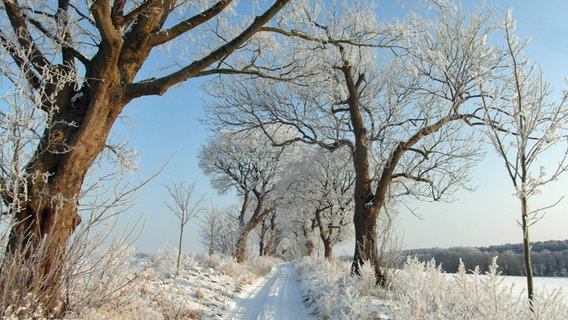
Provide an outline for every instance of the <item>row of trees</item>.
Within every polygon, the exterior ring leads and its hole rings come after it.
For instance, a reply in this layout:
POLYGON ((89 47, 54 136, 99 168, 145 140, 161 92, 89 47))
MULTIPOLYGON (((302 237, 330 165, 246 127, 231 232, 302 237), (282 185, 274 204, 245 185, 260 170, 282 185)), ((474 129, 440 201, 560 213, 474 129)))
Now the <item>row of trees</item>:
POLYGON ((565 152, 555 167, 539 170, 538 157, 557 143, 565 140, 567 127, 566 92, 562 94, 558 102, 550 102, 550 87, 544 82, 539 69, 521 56, 525 44, 514 37, 514 22, 509 13, 503 22, 497 20, 492 10, 475 9, 470 14, 448 2, 437 2, 430 13, 437 18, 433 20, 413 15, 402 22, 383 23, 375 20, 373 2, 357 1, 341 6, 327 6, 324 2, 299 2, 290 5, 275 27, 264 27, 262 34, 271 41, 269 45, 258 45, 256 61, 271 61, 278 73, 263 77, 241 75, 218 78, 210 83, 209 92, 217 99, 207 107, 209 125, 243 133, 262 131, 274 147, 287 147, 300 142, 332 152, 343 149, 348 151, 354 174, 353 195, 355 242, 352 270, 357 273, 361 264, 368 260, 374 266, 378 281, 384 280, 377 248, 377 222, 390 198, 400 202, 407 198, 448 200, 458 188, 466 188, 470 169, 481 157, 481 148, 470 141, 481 141, 484 133, 503 159, 521 205, 521 222, 524 239, 529 298, 532 298, 529 226, 536 221, 542 208, 529 209, 529 201, 543 185, 554 180, 567 169, 565 152))
MULTIPOLYGON (((427 249, 405 250, 402 254, 406 256, 415 257, 421 261, 429 261, 433 258, 437 264, 441 264, 444 271, 451 273, 457 273, 460 259, 462 260, 466 269, 471 270, 478 266, 481 273, 487 272, 493 257, 498 257, 497 262, 499 266, 499 272, 505 275, 518 276, 526 276, 526 271, 524 265, 524 253, 523 244, 518 244, 514 245, 493 246, 485 248, 459 247, 446 249, 436 248, 427 249)), ((534 276, 561 277, 568 277, 568 241, 556 241, 554 242, 536 242, 532 244, 531 258, 534 276)))
MULTIPOLYGON (((566 137, 566 93, 557 104, 548 101, 550 92, 538 70, 520 56, 524 45, 513 36, 514 24, 510 16, 500 23, 492 10, 477 9, 467 13, 449 1, 432 1, 427 18, 411 14, 403 21, 376 21, 374 1, 357 0, 334 3, 318 0, 270 0, 255 18, 236 16, 233 0, 206 1, 164 0, 26 1, 4 0, 0 11, 3 89, 8 92, 2 110, 2 146, 0 186, 4 210, 12 221, 0 272, 0 290, 25 297, 31 292, 44 298, 39 308, 55 314, 64 312, 62 278, 70 239, 81 222, 80 205, 88 172, 106 151, 124 160, 123 149, 107 144, 109 133, 127 104, 144 96, 164 94, 171 87, 192 78, 215 75, 206 90, 215 98, 207 107, 207 123, 219 133, 202 149, 200 165, 220 191, 235 190, 242 200, 235 218, 238 224, 234 254, 239 262, 246 258, 247 238, 260 225, 263 252, 274 251, 276 240, 287 234, 298 235, 287 242, 300 242, 309 253, 311 231, 316 232, 331 257, 331 244, 342 239, 347 219, 353 221, 355 242, 352 270, 356 274, 363 263, 372 263, 379 283, 386 279, 380 264, 377 224, 390 208, 389 204, 409 198, 447 200, 456 189, 466 187, 470 168, 481 158, 480 148, 472 144, 484 128, 495 148, 502 155, 521 204, 525 256, 530 259, 528 228, 540 210, 529 210, 529 199, 544 185, 566 170, 566 155, 548 175, 533 171, 539 154, 566 137), (145 67, 163 46, 184 53, 157 61, 164 65, 157 74, 146 74, 145 67), (13 289, 13 273, 24 285, 13 289), (278 220, 287 222, 278 233, 278 220), (290 173, 301 167, 302 175, 290 173)), ((219 243, 211 237, 211 249, 219 243)), ((529 280, 529 298, 533 295, 529 280)), ((527 276, 531 265, 527 259, 527 276)))
MULTIPOLYGON (((526 43, 514 37, 515 26, 509 12, 502 22, 497 20, 493 11, 476 8, 469 14, 447 1, 436 2, 431 12, 435 19, 412 15, 402 22, 376 22, 372 1, 354 1, 331 7, 322 2, 299 1, 289 5, 275 27, 262 27, 262 34, 271 44, 259 43, 252 53, 256 61, 270 61, 278 72, 263 76, 238 75, 218 78, 209 84, 209 93, 216 98, 207 108, 209 126, 254 137, 262 131, 273 147, 287 148, 301 142, 331 152, 347 150, 354 175, 352 194, 355 243, 352 271, 356 273, 364 262, 373 264, 378 283, 384 281, 377 244, 377 222, 390 201, 402 202, 407 199, 449 200, 457 188, 466 188, 470 170, 481 157, 482 148, 470 142, 482 140, 484 134, 503 160, 520 204, 528 298, 533 298, 529 226, 538 220, 543 208, 530 208, 529 201, 542 186, 554 180, 568 169, 567 152, 562 153, 556 165, 546 168, 539 161, 539 157, 559 142, 566 142, 568 124, 567 93, 563 91, 558 101, 551 101, 551 89, 544 81, 539 68, 521 56, 526 43)), ((313 185, 311 191, 318 192, 313 185)))
POLYGON ((212 209, 206 217, 201 235, 211 252, 215 250, 233 254, 240 263, 246 258, 249 235, 255 229, 259 230, 259 253, 264 254, 286 251, 299 254, 311 254, 314 246, 313 235, 317 234, 324 246, 326 258, 331 259, 333 245, 345 239, 351 227, 352 191, 354 176, 353 171, 349 169, 350 154, 339 151, 332 155, 312 147, 293 145, 284 147, 274 147, 261 130, 227 134, 221 134, 204 146, 200 154, 200 165, 207 174, 211 175, 213 184, 220 192, 235 191, 243 200, 238 210, 227 209, 221 224, 216 209, 212 209), (236 239, 234 247, 227 247, 228 239, 236 239))

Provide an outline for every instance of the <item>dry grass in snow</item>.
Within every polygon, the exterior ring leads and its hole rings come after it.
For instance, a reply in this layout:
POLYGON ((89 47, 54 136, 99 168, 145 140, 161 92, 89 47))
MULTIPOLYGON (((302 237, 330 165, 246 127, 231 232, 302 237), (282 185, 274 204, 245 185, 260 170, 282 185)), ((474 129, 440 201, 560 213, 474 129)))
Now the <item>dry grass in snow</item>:
MULTIPOLYGON (((191 319, 222 319, 227 310, 234 304, 233 297, 246 287, 269 273, 275 264, 275 260, 264 258, 253 258, 240 266, 231 257, 209 256, 198 254, 187 254, 183 256, 179 276, 175 276, 175 263, 176 257, 174 253, 159 253, 161 254, 139 255, 133 256, 129 264, 123 266, 122 272, 115 281, 127 283, 120 293, 121 299, 109 301, 103 305, 81 304, 76 304, 71 312, 65 319, 146 319, 150 320, 191 319)), ((82 289, 77 287, 77 292, 82 289)))

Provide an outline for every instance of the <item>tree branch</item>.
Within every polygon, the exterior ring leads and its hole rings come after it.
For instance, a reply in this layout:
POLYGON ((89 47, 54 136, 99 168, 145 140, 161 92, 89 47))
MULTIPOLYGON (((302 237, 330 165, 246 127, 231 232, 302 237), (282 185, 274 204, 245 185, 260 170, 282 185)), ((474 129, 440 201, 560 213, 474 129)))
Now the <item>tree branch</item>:
POLYGON ((274 4, 262 15, 256 17, 250 26, 232 40, 213 51, 208 55, 198 60, 179 70, 164 77, 155 80, 142 83, 135 83, 127 86, 126 91, 126 96, 128 100, 147 95, 163 95, 171 86, 194 77, 200 76, 201 72, 213 64, 231 53, 238 48, 254 35, 260 28, 274 17, 290 0, 276 0, 274 4))
POLYGON ((411 175, 407 173, 397 173, 392 175, 392 179, 401 178, 405 178, 413 180, 413 181, 426 183, 432 186, 433 186, 433 181, 428 179, 412 175, 411 175))
POLYGON ((18 43, 21 49, 29 52, 30 61, 35 70, 39 73, 41 73, 48 68, 52 66, 39 49, 34 41, 28 28, 25 22, 24 16, 16 2, 9 0, 3 0, 5 10, 10 21, 13 30, 17 38, 18 43))
POLYGON ((94 18, 96 27, 99 31, 102 37, 100 47, 103 48, 107 46, 111 45, 117 41, 121 38, 117 32, 114 26, 111 16, 111 9, 110 5, 109 0, 96 0, 91 7, 91 12, 94 18))
POLYGON ((0 42, 2 46, 10 55, 18 67, 22 72, 25 76, 29 84, 35 89, 40 88, 41 84, 40 80, 28 64, 28 60, 24 59, 20 54, 17 49, 16 45, 10 41, 4 33, 0 29, 0 42))
POLYGON ((233 0, 221 0, 208 9, 188 19, 187 19, 168 29, 160 31, 152 36, 149 43, 153 47, 165 43, 174 39, 188 31, 208 21, 216 16, 226 8, 233 0))

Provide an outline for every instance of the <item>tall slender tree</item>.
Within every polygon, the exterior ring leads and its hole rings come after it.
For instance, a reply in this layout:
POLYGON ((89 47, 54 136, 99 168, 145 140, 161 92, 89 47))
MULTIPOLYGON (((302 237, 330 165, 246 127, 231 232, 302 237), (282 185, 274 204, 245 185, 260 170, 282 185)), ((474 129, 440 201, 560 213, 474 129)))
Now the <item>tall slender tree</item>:
POLYGON ((486 131, 496 152, 504 162, 506 171, 515 190, 515 195, 520 203, 520 224, 522 231, 525 269, 527 284, 527 293, 531 308, 534 293, 530 238, 529 236, 530 226, 538 221, 545 210, 555 206, 558 202, 539 208, 531 208, 531 199, 538 195, 543 187, 553 182, 562 174, 568 171, 568 90, 564 90, 557 101, 552 101, 552 89, 544 80, 542 71, 538 65, 530 63, 522 54, 527 42, 522 42, 514 35, 515 23, 509 10, 503 28, 509 67, 498 85, 483 87, 488 91, 487 98, 483 99, 488 125, 486 131), (542 161, 545 155, 551 157, 556 156, 556 161, 542 161))
POLYGON ((188 185, 182 182, 183 183, 174 183, 169 185, 165 185, 170 201, 164 200, 164 203, 169 210, 178 218, 180 231, 178 246, 178 252, 176 268, 176 274, 179 275, 184 231, 186 224, 199 212, 201 203, 203 200, 203 196, 194 199, 195 183, 190 184, 188 185))

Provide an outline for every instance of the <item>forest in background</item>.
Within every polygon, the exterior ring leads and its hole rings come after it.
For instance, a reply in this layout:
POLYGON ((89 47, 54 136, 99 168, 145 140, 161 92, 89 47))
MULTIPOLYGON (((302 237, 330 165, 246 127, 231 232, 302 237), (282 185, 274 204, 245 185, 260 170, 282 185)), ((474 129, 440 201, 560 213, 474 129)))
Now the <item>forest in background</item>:
MULTIPOLYGON (((434 259, 437 265, 442 264, 442 269, 446 272, 455 274, 458 270, 459 262, 461 258, 467 270, 472 270, 478 265, 482 273, 487 272, 493 257, 497 256, 497 262, 500 271, 503 275, 518 276, 525 276, 525 272, 523 258, 523 248, 521 243, 515 244, 494 245, 486 247, 463 247, 416 249, 405 250, 401 253, 405 257, 415 257, 420 261, 426 262, 434 259)), ((534 276, 558 277, 568 277, 568 240, 532 242, 531 249, 531 254, 534 276)))

